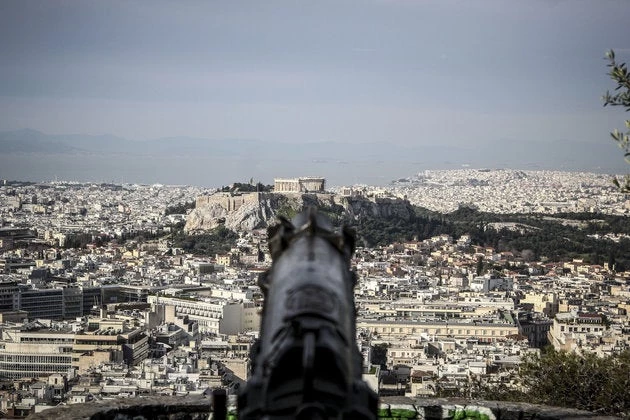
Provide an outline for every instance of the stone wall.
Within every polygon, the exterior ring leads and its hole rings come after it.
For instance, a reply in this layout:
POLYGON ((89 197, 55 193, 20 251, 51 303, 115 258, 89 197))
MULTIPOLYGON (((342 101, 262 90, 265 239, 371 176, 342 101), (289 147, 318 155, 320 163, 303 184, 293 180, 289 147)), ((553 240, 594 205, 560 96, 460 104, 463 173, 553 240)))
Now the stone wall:
POLYGON ((61 419, 104 420, 108 419, 125 420, 147 420, 152 419, 173 420, 177 419, 198 420, 208 420, 211 409, 211 400, 200 396, 193 397, 153 396, 152 397, 132 398, 88 402, 83 404, 76 404, 56 407, 27 417, 34 420, 61 419))
MULTIPOLYGON (((563 420, 596 419, 614 419, 615 417, 600 416, 594 413, 572 409, 544 406, 524 403, 499 402, 456 399, 412 399, 404 397, 386 397, 381 399, 378 419, 392 419, 459 420, 472 419, 476 420, 529 419, 563 420)), ((186 397, 165 397, 164 396, 100 401, 53 408, 27 417, 33 420, 42 420, 54 418, 65 419, 84 419, 99 420, 106 419, 129 420, 161 419, 168 420, 174 419, 207 420, 211 409, 211 400, 200 396, 186 397)))
POLYGON ((449 398, 413 399, 405 397, 385 397, 380 400, 378 419, 433 419, 438 420, 442 419, 457 420, 495 420, 512 419, 516 420, 533 419, 563 420, 592 419, 614 419, 615 417, 600 416, 594 413, 574 409, 545 406, 525 403, 472 400, 449 398))
POLYGON ((220 207, 226 212, 230 212, 237 211, 240 207, 249 203, 258 203, 260 199, 260 193, 256 192, 238 194, 234 195, 226 192, 227 193, 218 193, 208 196, 201 196, 196 199, 196 208, 209 207, 220 207))

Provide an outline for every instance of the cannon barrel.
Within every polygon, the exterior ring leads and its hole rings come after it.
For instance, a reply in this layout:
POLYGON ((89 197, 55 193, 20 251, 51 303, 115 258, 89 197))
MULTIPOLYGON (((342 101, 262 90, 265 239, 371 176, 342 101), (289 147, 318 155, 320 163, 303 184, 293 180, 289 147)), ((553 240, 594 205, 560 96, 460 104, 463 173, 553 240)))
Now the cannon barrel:
POLYGON ((252 373, 247 385, 239 397, 239 419, 376 419, 378 397, 362 380, 362 358, 356 344, 356 320, 353 291, 357 276, 351 271, 350 261, 354 248, 354 236, 349 229, 334 230, 329 220, 312 208, 307 208, 290 222, 285 219, 268 230, 270 252, 273 260, 271 268, 259 278, 259 284, 265 296, 259 341, 253 347, 251 356, 252 373))

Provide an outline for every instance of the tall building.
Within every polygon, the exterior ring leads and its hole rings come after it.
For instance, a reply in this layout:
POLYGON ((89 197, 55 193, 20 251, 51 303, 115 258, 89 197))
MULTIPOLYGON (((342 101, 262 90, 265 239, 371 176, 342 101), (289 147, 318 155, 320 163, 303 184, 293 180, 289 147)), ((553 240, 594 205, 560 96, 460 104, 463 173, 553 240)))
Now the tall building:
POLYGON ((607 328, 604 322, 604 318, 601 314, 593 313, 579 312, 561 312, 556 315, 553 320, 553 325, 549 332, 549 340, 551 344, 556 350, 573 351, 579 350, 580 352, 593 351, 597 344, 599 344, 607 328))
POLYGON ((81 287, 82 293, 83 305, 83 314, 86 315, 97 311, 103 303, 102 290, 100 286, 95 287, 81 287))
POLYGON ((19 288, 18 283, 13 281, 0 283, 0 312, 4 312, 11 311, 19 309, 19 288))
POLYGON ((92 314, 98 308, 104 304, 113 303, 136 302, 146 302, 148 294, 153 290, 149 287, 125 285, 110 285, 102 287, 85 287, 73 285, 57 288, 33 288, 13 282, 1 282, 0 287, 0 313, 22 310, 27 312, 30 319, 36 318, 56 320, 71 319, 92 314))
POLYGON ((20 309, 28 312, 30 318, 38 318, 56 320, 63 319, 63 289, 25 289, 20 290, 20 309))

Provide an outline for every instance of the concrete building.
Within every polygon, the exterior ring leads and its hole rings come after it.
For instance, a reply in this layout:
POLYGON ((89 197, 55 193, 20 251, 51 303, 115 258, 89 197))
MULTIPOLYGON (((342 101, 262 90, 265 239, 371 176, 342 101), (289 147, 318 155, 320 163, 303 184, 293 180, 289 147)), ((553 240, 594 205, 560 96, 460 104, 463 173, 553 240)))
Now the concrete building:
POLYGON ((534 292, 526 293, 524 298, 519 301, 523 304, 532 304, 535 312, 541 313, 552 319, 559 310, 559 305, 556 293, 552 292, 534 292))
POLYGON ((3 330, 0 348, 0 378, 5 379, 31 378, 48 375, 54 373, 68 373, 72 366, 72 351, 75 333, 67 331, 38 330, 28 331, 16 329, 14 330, 3 330))
POLYGON ((19 287, 17 282, 13 281, 0 283, 0 312, 12 311, 19 309, 19 287))
MULTIPOLYGON (((167 297, 161 296, 150 295, 147 302, 153 305, 162 304, 168 307, 173 307, 173 315, 176 317, 187 317, 192 321, 197 322, 200 333, 208 333, 219 334, 219 322, 223 314, 223 308, 224 302, 216 300, 201 300, 190 298, 167 297)), ((165 322, 174 322, 174 320, 166 319, 165 322)))
POLYGON ((222 318, 219 323, 219 332, 222 334, 234 335, 250 331, 258 331, 260 328, 260 316, 261 308, 252 302, 234 302, 224 305, 222 318))
MULTIPOLYGON (((32 288, 25 285, 19 285, 15 282, 0 283, 0 312, 10 312, 16 310, 26 311, 30 319, 38 318, 55 320, 70 319, 90 314, 94 306, 101 305, 103 300, 101 287, 93 287, 87 288, 72 286, 53 288, 32 288)), ((121 287, 115 286, 116 293, 120 294, 121 287)), ((147 290, 141 298, 146 299, 147 290)), ((135 289, 132 295, 136 295, 135 289)), ((126 296, 120 299, 127 299, 126 296)))
POLYGON ((10 311, 0 312, 0 324, 5 323, 23 323, 28 321, 28 312, 19 310, 17 311, 10 311))
POLYGON ((229 254, 216 254, 215 258, 217 266, 218 265, 224 266, 229 268, 232 264, 234 260, 232 255, 228 253, 229 254))
POLYGON ((424 346, 420 345, 412 346, 402 346, 399 344, 394 344, 389 347, 387 351, 387 365, 390 366, 403 365, 412 366, 418 364, 418 359, 426 359, 426 352, 424 346))
POLYGON ((150 293, 154 292, 159 289, 150 286, 140 285, 121 284, 119 285, 107 285, 102 287, 102 304, 132 302, 147 302, 147 298, 150 293))
POLYGON ((519 325, 519 331, 522 335, 527 337, 530 346, 536 348, 541 348, 550 343, 548 338, 549 332, 553 324, 553 320, 546 318, 533 318, 529 316, 518 319, 519 325))
POLYGON ((131 366, 135 365, 147 358, 149 349, 148 338, 143 329, 130 327, 123 320, 113 319, 89 319, 87 332, 74 332, 69 329, 50 329, 38 324, 33 323, 3 330, 0 342, 0 379, 36 378, 54 373, 67 374, 74 372, 83 373, 89 368, 104 362, 123 362, 131 366))
POLYGON ((24 289, 20 291, 20 309, 28 312, 30 318, 38 318, 56 320, 63 319, 63 305, 64 301, 63 294, 63 289, 24 289))
POLYGON ((109 361, 122 361, 131 366, 136 365, 148 357, 149 350, 148 337, 142 329, 129 327, 124 320, 114 319, 88 319, 88 331, 76 334, 74 338, 74 343, 72 349, 73 353, 77 354, 82 354, 95 351, 110 351, 114 360, 109 361))
POLYGON ((357 322, 357 329, 363 328, 380 337, 397 338, 402 338, 415 335, 419 336, 424 335, 430 338, 444 338, 451 337, 457 339, 475 338, 482 342, 492 342, 504 340, 507 336, 519 334, 517 323, 498 322, 494 323, 472 322, 465 320, 433 321, 403 321, 361 320, 357 322))
POLYGON ((508 291, 513 289, 513 278, 506 278, 486 275, 481 277, 476 277, 471 281, 469 286, 471 290, 478 292, 487 293, 490 291, 508 291))
POLYGON ((83 306, 83 314, 85 315, 90 314, 91 311, 97 311, 101 306, 103 301, 102 296, 102 291, 100 286, 98 287, 81 287, 82 292, 83 306))
POLYGON ((601 315, 593 313, 571 312, 562 312, 555 315, 553 326, 549 333, 549 338, 551 343, 556 350, 575 351, 582 351, 588 348, 589 344, 595 344, 599 343, 606 328, 603 317, 601 315))

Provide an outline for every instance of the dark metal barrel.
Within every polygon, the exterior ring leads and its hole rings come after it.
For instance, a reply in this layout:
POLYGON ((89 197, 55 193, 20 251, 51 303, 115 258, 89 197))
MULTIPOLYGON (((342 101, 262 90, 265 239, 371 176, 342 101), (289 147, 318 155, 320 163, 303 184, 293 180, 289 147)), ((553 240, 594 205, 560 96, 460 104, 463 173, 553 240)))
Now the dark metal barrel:
POLYGON ((273 260, 272 268, 261 276, 259 283, 265 296, 259 341, 252 351, 252 374, 246 387, 239 397, 239 419, 376 419, 377 395, 361 380, 362 360, 356 344, 356 325, 353 289, 356 277, 350 268, 350 259, 354 249, 354 237, 349 230, 334 231, 330 222, 312 207, 297 215, 291 222, 285 220, 269 229, 269 245, 273 260))

